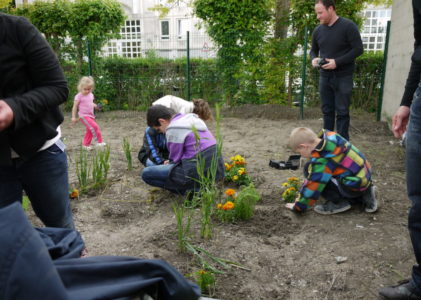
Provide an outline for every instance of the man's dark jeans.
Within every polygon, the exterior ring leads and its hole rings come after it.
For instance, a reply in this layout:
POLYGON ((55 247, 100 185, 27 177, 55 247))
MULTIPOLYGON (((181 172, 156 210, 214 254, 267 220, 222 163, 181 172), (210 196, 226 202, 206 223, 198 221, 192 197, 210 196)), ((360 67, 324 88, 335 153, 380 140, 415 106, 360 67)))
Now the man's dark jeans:
POLYGON ((421 87, 418 87, 414 95, 414 98, 411 106, 410 119, 407 130, 406 147, 406 166, 407 192, 412 205, 408 217, 408 226, 411 239, 417 263, 418 264, 413 266, 412 279, 419 292, 421 293, 421 219, 421 178, 420 174, 421 166, 421 87))
POLYGON ((321 100, 321 108, 323 115, 323 119, 324 123, 323 128, 331 131, 335 131, 349 141, 349 133, 348 133, 350 121, 349 108, 351 101, 353 82, 353 76, 351 75, 340 77, 336 77, 334 72, 327 75, 321 74, 319 81, 319 89, 321 100), (335 128, 335 115, 336 117, 336 131, 335 128))
POLYGON ((74 226, 69 197, 68 174, 68 169, 66 153, 63 151, 64 145, 60 140, 59 142, 44 150, 37 153, 34 157, 29 160, 25 161, 20 158, 13 159, 13 166, 0 166, 0 208, 7 206, 16 201, 22 202, 22 192, 25 191, 37 216, 41 219, 45 226, 74 229, 74 226))

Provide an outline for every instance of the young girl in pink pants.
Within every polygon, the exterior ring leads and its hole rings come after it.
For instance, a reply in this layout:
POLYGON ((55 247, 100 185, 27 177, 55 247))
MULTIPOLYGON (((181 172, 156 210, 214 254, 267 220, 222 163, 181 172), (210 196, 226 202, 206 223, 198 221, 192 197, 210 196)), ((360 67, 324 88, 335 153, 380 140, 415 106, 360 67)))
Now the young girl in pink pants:
POLYGON ((72 112, 72 122, 75 123, 79 120, 76 117, 76 112, 78 112, 79 119, 86 128, 86 132, 83 140, 82 145, 85 149, 90 150, 91 148, 91 142, 93 138, 97 141, 97 146, 104 146, 107 144, 103 142, 101 131, 98 125, 95 121, 94 109, 98 106, 94 102, 94 96, 92 92, 94 87, 94 79, 90 76, 86 76, 81 78, 78 84, 77 88, 79 93, 75 96, 74 101, 72 112))

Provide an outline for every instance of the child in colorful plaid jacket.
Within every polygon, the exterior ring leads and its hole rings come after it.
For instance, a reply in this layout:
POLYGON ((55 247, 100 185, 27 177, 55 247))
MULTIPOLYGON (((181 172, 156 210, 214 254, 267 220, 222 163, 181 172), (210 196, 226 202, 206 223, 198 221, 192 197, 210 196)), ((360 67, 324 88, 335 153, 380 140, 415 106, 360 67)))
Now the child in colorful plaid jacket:
POLYGON ((378 206, 376 198, 376 188, 372 185, 371 171, 371 167, 364 155, 353 145, 337 133, 323 129, 318 136, 310 128, 300 127, 293 130, 289 139, 289 143, 292 150, 299 153, 305 158, 310 158, 310 161, 305 165, 304 170, 305 181, 300 190, 300 198, 294 203, 289 203, 285 206, 292 210, 302 212, 313 206, 321 195, 326 201, 325 203, 314 207, 315 212, 326 215, 338 213, 351 209, 351 204, 360 203, 365 207, 365 211, 369 213, 375 212, 378 206))

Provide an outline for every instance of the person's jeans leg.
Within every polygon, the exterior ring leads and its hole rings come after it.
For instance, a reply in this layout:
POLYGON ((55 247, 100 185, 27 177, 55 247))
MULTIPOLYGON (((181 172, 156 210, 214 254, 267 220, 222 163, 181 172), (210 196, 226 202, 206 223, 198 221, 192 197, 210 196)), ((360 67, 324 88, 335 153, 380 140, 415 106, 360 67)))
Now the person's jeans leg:
POLYGON ((336 119, 336 124, 337 132, 343 137, 349 141, 349 126, 350 122, 349 107, 351 102, 353 83, 353 75, 336 78, 335 89, 335 97, 336 119))
POLYGON ((156 166, 156 164, 148 158, 146 161, 146 167, 156 166))
POLYGON ((5 207, 17 201, 22 202, 22 198, 23 190, 22 185, 20 181, 19 175, 16 170, 15 166, 0 167, 0 208, 5 207))
POLYGON ((144 182, 150 185, 162 188, 165 188, 165 184, 169 177, 170 172, 173 166, 174 165, 168 164, 166 165, 159 165, 151 166, 144 168, 141 174, 141 176, 144 182))
POLYGON ((323 116, 323 128, 328 130, 333 131, 335 127, 335 96, 334 91, 331 84, 332 77, 324 76, 320 76, 319 81, 319 90, 321 101, 321 108, 323 116))
POLYGON ((56 227, 74 229, 74 226, 69 196, 68 173, 67 157, 65 152, 55 144, 45 150, 38 152, 34 157, 27 161, 19 160, 17 163, 17 169, 22 179, 22 184, 36 214, 47 227, 56 227))
POLYGON ((413 248, 417 263, 413 268, 412 275, 413 282, 420 292, 421 292, 421 219, 421 178, 419 174, 421 167, 421 88, 418 88, 415 94, 413 102, 411 106, 410 120, 407 130, 406 153, 406 166, 407 192, 412 205, 408 217, 408 227, 413 248))
POLYGON ((141 176, 145 183, 153 186, 162 188, 177 194, 184 195, 186 192, 186 190, 175 184, 172 184, 168 181, 172 168, 176 165, 172 164, 165 165, 157 165, 144 168, 141 174, 141 176))

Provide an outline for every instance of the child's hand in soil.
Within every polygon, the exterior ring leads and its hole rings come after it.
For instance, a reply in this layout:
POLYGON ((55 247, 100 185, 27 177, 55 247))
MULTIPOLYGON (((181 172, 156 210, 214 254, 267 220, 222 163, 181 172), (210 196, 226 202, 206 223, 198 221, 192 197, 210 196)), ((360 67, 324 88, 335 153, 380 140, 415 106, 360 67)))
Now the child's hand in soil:
POLYGON ((294 207, 295 203, 286 203, 285 206, 287 209, 294 210, 294 207))

